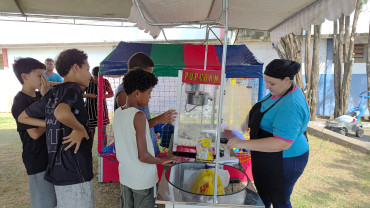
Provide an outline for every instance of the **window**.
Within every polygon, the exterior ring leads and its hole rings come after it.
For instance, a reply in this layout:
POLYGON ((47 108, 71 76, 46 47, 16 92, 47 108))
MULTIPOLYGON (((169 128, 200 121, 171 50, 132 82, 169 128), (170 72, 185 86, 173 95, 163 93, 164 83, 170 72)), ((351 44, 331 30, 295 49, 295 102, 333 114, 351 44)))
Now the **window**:
POLYGON ((354 62, 357 63, 366 63, 366 59, 368 54, 367 53, 367 49, 368 45, 362 44, 354 44, 354 62))

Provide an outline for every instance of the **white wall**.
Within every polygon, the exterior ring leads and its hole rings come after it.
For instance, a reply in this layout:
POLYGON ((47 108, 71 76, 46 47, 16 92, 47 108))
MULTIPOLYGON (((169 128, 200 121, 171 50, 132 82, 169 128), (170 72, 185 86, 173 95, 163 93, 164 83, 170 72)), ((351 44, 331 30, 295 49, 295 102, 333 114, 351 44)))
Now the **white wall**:
MULTIPOLYGON (((246 45, 257 58, 259 60, 264 63, 264 68, 273 60, 275 59, 279 59, 279 56, 278 56, 276 51, 272 48, 272 43, 270 42, 247 42, 246 45)), ((327 48, 326 39, 325 41, 324 39, 320 41, 319 58, 320 69, 320 74, 326 73, 325 72, 326 52, 327 48)), ((304 63, 303 65, 304 57, 304 48, 302 48, 302 66, 301 71, 302 69, 302 73, 304 76, 304 63)), ((311 59, 312 57, 312 51, 311 53, 311 59)), ((312 49, 312 44, 311 47, 312 49)))
MULTIPOLYGON (((0 95, 1 99, 0 104, 0 112, 10 112, 11 107, 13 99, 17 92, 21 90, 21 85, 14 75, 12 65, 15 59, 21 57, 31 57, 43 62, 45 59, 50 57, 56 59, 57 55, 62 51, 74 47, 38 47, 36 48, 8 48, 8 53, 9 69, 0 70, 0 95)), ((75 48, 82 50, 86 52, 88 56, 88 60, 91 69, 96 66, 99 66, 100 62, 113 50, 113 46, 76 46, 75 48)))
POLYGON ((275 59, 278 59, 279 57, 276 52, 272 47, 272 43, 270 42, 247 42, 246 45, 251 52, 255 55, 258 60, 264 63, 264 69, 268 63, 275 59))

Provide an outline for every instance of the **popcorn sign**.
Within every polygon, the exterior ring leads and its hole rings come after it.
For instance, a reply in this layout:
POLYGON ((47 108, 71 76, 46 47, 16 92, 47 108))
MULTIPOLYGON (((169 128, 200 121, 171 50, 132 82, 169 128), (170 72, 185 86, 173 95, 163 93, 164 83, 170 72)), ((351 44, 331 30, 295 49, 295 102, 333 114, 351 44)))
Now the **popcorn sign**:
POLYGON ((190 83, 205 84, 220 85, 221 81, 221 71, 210 70, 190 69, 183 69, 182 80, 183 83, 190 83))

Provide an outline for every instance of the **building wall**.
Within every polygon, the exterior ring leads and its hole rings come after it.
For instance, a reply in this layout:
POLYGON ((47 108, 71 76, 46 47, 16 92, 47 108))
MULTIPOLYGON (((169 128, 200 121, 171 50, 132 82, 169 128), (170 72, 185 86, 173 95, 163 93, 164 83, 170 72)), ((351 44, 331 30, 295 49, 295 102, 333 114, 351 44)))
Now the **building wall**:
MULTIPOLYGON (((328 53, 332 53, 332 45, 328 44, 328 39, 320 39, 319 62, 319 89, 318 102, 317 115, 333 115, 334 113, 335 102, 334 91, 334 67, 331 60, 332 56, 328 53)), ((352 68, 351 85, 349 99, 348 103, 349 103, 348 109, 350 109, 358 106, 360 102, 361 98, 359 96, 360 92, 367 91, 367 86, 366 63, 354 63, 352 68)), ((246 44, 248 48, 252 51, 259 60, 264 63, 264 67, 271 61, 276 58, 279 58, 276 52, 272 47, 271 42, 247 42, 246 44)), ((367 108, 367 101, 366 99, 362 106, 366 109, 363 115, 370 115, 370 114, 367 108)), ((303 79, 305 76, 304 62, 303 61, 302 68, 303 79)), ((304 60, 304 49, 302 57, 304 60)), ((265 91, 268 93, 268 90, 265 91)), ((312 52, 311 57, 312 59, 312 52)))
POLYGON ((270 42, 246 42, 245 44, 249 49, 256 57, 258 60, 264 63, 264 67, 270 62, 275 59, 278 59, 279 57, 276 52, 272 47, 272 43, 270 42))
MULTIPOLYGON (((25 47, 8 48, 8 53, 9 69, 0 70, 0 95, 1 99, 0 104, 0 112, 10 112, 13 98, 16 93, 21 90, 21 86, 13 73, 12 65, 17 57, 32 57, 37 59, 42 62, 47 58, 50 57, 55 59, 60 52, 65 49, 72 48, 72 46, 38 47, 25 47)), ((327 61, 328 55, 327 53, 333 49, 327 47, 328 45, 326 39, 320 41, 320 58, 319 97, 317 115, 332 115, 334 111, 334 94, 333 67, 331 62, 327 61)), ((353 63, 353 70, 349 101, 349 109, 358 106, 359 102, 360 102, 359 93, 367 90, 366 63, 353 63)), ((247 42, 246 45, 265 66, 274 59, 279 58, 276 52, 272 47, 271 42, 247 42)), ((89 58, 88 60, 91 68, 98 65, 113 49, 114 44, 101 46, 73 46, 79 49, 83 50, 88 54, 89 58)), ((367 109, 363 115, 369 115, 369 111, 367 109)), ((303 78, 304 76, 304 64, 302 64, 303 78)), ((367 102, 364 102, 363 106, 367 107, 367 102)))
MULTIPOLYGON (((66 49, 74 48, 70 46, 62 47, 34 47, 32 48, 24 46, 26 47, 8 48, 8 55, 9 67, 8 69, 0 70, 0 95, 1 99, 0 104, 0 112, 10 112, 12 104, 13 98, 17 92, 21 90, 21 85, 14 75, 12 65, 14 62, 14 60, 20 57, 31 57, 36 59, 42 62, 47 58, 51 58, 56 59, 56 58, 60 52, 66 49)), ((102 60, 113 50, 113 44, 111 45, 108 44, 104 46, 75 46, 75 48, 82 50, 86 52, 88 56, 88 61, 90 65, 90 70, 94 67, 99 65, 102 60)))

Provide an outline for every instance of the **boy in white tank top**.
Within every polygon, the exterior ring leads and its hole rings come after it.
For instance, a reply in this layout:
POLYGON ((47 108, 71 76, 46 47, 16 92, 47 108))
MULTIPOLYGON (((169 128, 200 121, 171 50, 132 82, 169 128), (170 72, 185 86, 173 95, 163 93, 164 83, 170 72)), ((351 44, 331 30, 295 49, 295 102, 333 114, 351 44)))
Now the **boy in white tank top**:
POLYGON ((114 113, 113 129, 115 137, 116 155, 119 162, 119 172, 121 187, 121 200, 125 202, 120 207, 130 208, 155 207, 155 202, 154 189, 158 179, 156 164, 165 164, 170 162, 174 162, 177 160, 175 156, 168 156, 164 158, 156 158, 154 154, 153 144, 151 140, 148 122, 144 113, 138 109, 140 105, 143 107, 148 105, 150 99, 150 95, 153 88, 157 83, 157 78, 152 74, 141 69, 137 69, 126 73, 123 82, 123 87, 127 97, 126 105, 118 108, 114 113))

